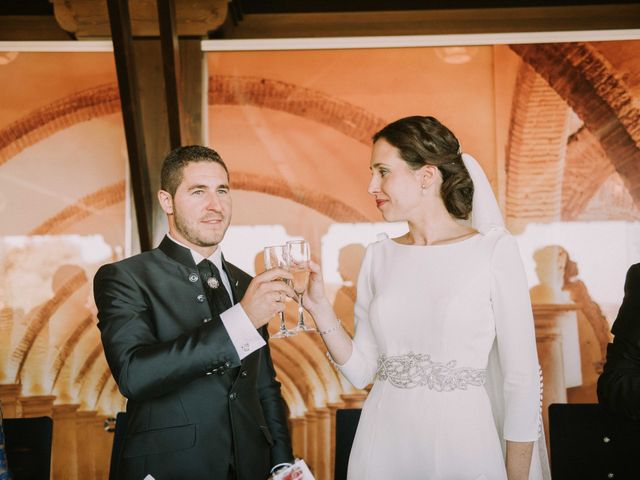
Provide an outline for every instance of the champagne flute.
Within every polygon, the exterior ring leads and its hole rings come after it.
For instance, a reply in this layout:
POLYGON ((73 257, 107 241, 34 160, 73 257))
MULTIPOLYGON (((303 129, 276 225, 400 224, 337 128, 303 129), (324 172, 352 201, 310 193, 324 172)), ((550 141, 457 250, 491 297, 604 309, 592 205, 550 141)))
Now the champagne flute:
MULTIPOLYGON (((269 246, 264 248, 264 265, 266 269, 277 268, 277 267, 284 268, 288 268, 287 255, 286 247, 282 244, 277 246, 269 246)), ((284 338, 295 335, 296 332, 287 329, 285 322, 285 316, 282 310, 279 314, 279 329, 277 332, 270 336, 270 338, 284 338)))
POLYGON ((303 296, 308 286, 310 273, 310 248, 308 242, 301 240, 295 240, 286 242, 288 266, 293 278, 292 283, 293 288, 298 297, 298 322, 294 330, 296 332, 302 331, 309 332, 316 332, 315 328, 305 325, 304 318, 304 312, 302 304, 303 300, 303 296))

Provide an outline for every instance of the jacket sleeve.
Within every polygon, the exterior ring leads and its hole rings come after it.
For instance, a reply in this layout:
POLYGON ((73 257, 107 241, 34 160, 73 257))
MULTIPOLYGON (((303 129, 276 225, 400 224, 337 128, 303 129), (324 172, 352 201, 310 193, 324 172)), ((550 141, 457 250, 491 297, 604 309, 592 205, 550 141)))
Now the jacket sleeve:
POLYGON ((607 358, 603 373, 598 379, 597 388, 598 401, 613 412, 625 415, 636 420, 640 420, 640 349, 631 343, 616 337, 613 343, 609 344, 607 350, 607 358))
POLYGON ((160 341, 157 337, 150 307, 144 291, 131 275, 120 264, 110 264, 100 268, 94 277, 94 296, 98 311, 98 324, 107 361, 122 394, 130 400, 144 400, 164 395, 208 373, 216 373, 217 369, 239 366, 241 361, 221 321, 211 321, 169 341, 160 341))
POLYGON ((286 411, 283 399, 281 393, 280 383, 276 380, 276 373, 272 361, 268 341, 268 333, 265 326, 260 331, 267 344, 261 352, 261 359, 260 370, 258 378, 258 391, 261 404, 265 419, 274 443, 271 449, 271 458, 272 466, 282 463, 289 462, 293 462, 293 456, 290 436, 288 428, 286 411))

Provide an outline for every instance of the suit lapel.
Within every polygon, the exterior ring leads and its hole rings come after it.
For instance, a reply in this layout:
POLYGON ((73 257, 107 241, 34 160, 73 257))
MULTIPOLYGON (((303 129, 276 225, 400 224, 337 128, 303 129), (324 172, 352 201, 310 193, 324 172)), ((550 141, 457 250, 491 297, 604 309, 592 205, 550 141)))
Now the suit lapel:
POLYGON ((239 299, 238 285, 239 283, 233 275, 232 270, 230 266, 226 261, 223 254, 221 258, 222 260, 222 265, 225 272, 228 278, 230 286, 233 299, 233 304, 238 303, 239 299))

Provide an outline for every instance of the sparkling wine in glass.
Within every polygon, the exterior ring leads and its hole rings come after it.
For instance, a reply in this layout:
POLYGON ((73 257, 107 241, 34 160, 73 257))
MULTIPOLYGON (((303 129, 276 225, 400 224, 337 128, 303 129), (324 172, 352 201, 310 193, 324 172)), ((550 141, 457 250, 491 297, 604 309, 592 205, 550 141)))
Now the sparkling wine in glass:
MULTIPOLYGON (((277 268, 288 268, 287 255, 287 247, 283 245, 276 246, 269 246, 264 248, 264 265, 266 269, 277 268)), ((270 336, 270 338, 284 338, 295 335, 295 331, 288 330, 285 323, 285 317, 284 312, 279 312, 279 328, 277 332, 270 336)))
POLYGON ((286 255, 288 262, 288 268, 293 277, 292 286, 298 297, 298 322, 294 330, 297 332, 301 331, 312 332, 317 330, 304 324, 304 312, 302 304, 303 300, 303 296, 308 286, 310 273, 310 248, 308 243, 303 240, 294 240, 286 243, 287 252, 286 255))

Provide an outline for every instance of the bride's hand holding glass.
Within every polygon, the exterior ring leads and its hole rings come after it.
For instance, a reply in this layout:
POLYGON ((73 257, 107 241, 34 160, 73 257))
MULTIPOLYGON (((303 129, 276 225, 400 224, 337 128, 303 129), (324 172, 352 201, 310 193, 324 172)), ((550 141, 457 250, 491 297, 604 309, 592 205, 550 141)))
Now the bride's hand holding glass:
POLYGON ((334 361, 341 365, 345 363, 351 356, 353 348, 351 338, 347 332, 342 328, 341 323, 336 317, 331 304, 326 296, 323 278, 321 269, 319 265, 312 261, 310 263, 310 277, 308 289, 303 299, 304 306, 312 316, 316 324, 319 333, 326 345, 334 361))
POLYGON ((309 311, 315 320, 318 316, 317 314, 332 311, 332 307, 326 295, 324 282, 321 269, 317 263, 311 261, 309 262, 310 274, 308 287, 303 299, 303 305, 305 309, 309 311))

